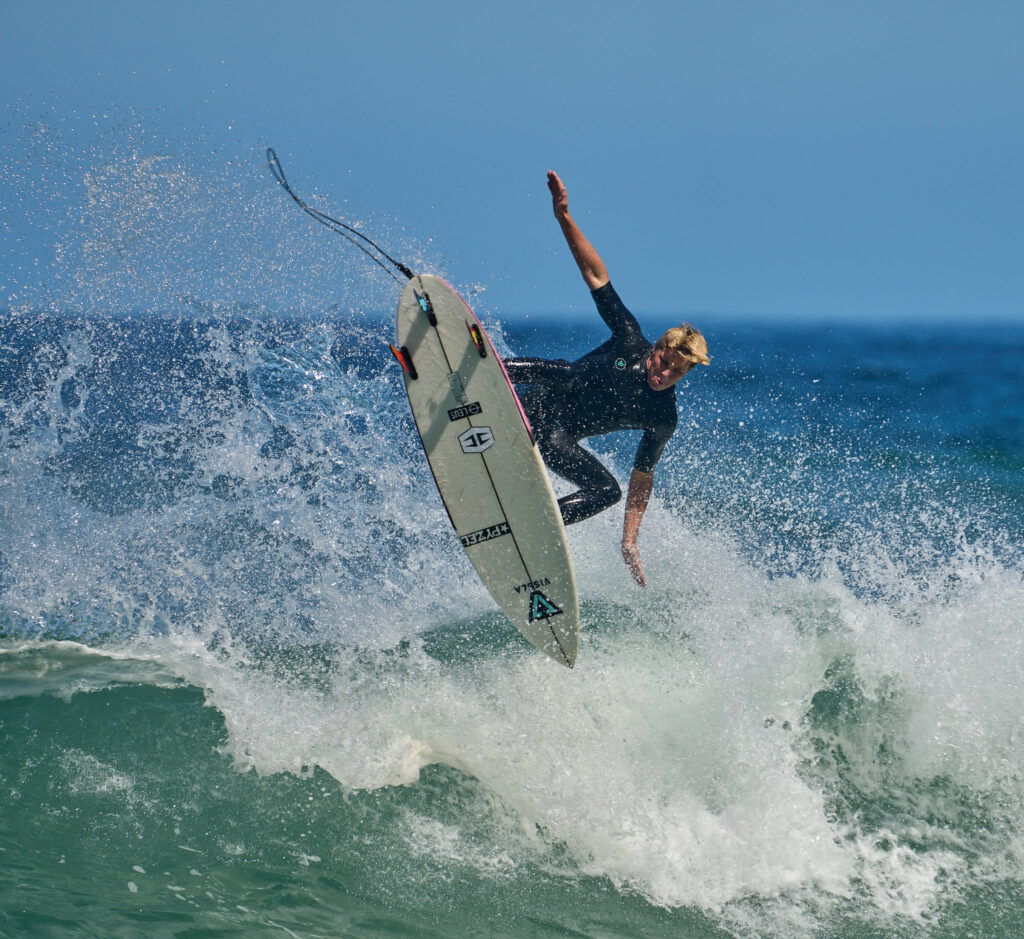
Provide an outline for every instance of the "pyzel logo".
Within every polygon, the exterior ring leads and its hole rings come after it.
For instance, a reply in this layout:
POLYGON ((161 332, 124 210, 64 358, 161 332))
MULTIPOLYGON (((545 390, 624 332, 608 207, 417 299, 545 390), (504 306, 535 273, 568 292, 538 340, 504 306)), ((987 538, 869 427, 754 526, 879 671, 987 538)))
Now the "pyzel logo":
POLYGON ((493 445, 494 441, 493 433, 489 427, 473 427, 459 435, 458 440, 463 451, 468 454, 482 453, 493 445))
POLYGON ((627 364, 625 359, 620 357, 615 360, 614 365, 617 370, 624 370, 627 364))
POLYGON ((482 406, 477 402, 472 402, 462 407, 447 410, 451 422, 482 413, 482 406))
POLYGON ((502 522, 495 525, 473 532, 460 536, 460 540, 463 547, 469 547, 505 535, 510 534, 510 529, 507 522, 502 522))

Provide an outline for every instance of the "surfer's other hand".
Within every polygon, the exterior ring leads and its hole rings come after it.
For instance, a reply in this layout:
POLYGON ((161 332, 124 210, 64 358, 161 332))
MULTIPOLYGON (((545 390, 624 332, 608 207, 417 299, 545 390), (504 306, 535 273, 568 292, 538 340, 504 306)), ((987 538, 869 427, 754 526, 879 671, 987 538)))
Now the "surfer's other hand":
POLYGON ((553 199, 553 209, 556 216, 560 218, 568 213, 568 204, 567 189, 555 171, 549 170, 547 174, 547 183, 553 199))
POLYGON ((640 555, 635 543, 628 543, 624 541, 621 546, 621 554, 633 577, 637 584, 644 588, 648 585, 640 563, 640 555))

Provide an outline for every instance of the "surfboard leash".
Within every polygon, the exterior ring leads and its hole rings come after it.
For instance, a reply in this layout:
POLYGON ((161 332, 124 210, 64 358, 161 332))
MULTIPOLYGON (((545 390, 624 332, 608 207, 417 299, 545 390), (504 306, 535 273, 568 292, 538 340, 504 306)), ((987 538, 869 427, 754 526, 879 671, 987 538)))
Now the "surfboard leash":
POLYGON ((370 238, 345 222, 330 216, 310 206, 293 191, 288 182, 279 159, 274 149, 267 147, 266 156, 271 173, 286 192, 304 211, 321 224, 343 237, 362 251, 399 283, 404 282, 384 263, 384 259, 407 278, 411 279, 414 275, 409 267, 392 257, 370 238))

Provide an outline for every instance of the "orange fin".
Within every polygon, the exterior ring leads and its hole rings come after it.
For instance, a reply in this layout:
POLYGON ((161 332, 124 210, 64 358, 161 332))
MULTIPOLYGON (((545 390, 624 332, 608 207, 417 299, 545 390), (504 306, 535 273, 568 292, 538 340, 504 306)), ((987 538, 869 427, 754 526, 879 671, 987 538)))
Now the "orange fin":
POLYGON ((411 380, 416 380, 418 376, 407 348, 403 346, 400 350, 395 345, 388 343, 391 351, 402 368, 409 376, 411 380))
POLYGON ((471 323, 466 320, 467 329, 472 339, 481 358, 486 358, 487 352, 481 328, 477 323, 471 323))

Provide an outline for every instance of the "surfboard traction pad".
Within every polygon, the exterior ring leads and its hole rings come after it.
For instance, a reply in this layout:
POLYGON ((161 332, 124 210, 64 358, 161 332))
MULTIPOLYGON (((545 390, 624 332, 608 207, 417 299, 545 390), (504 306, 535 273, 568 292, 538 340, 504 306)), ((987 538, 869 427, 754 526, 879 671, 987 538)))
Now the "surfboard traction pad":
POLYGON ((578 598, 571 556, 557 503, 527 420, 498 355, 478 319, 460 295, 440 278, 420 273, 407 282, 397 309, 398 349, 413 367, 402 372, 417 430, 445 508, 462 545, 485 586, 513 625, 535 646, 561 664, 573 667, 578 646, 579 624, 578 598))

